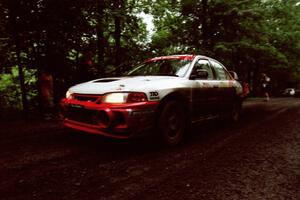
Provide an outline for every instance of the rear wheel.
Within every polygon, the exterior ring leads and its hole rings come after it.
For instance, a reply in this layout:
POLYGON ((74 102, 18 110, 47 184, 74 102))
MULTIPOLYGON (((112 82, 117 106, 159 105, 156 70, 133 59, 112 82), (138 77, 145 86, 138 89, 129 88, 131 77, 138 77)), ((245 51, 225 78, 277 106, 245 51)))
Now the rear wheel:
POLYGON ((187 123, 187 118, 182 105, 180 105, 180 103, 176 101, 170 101, 165 104, 159 117, 158 126, 159 131, 162 138, 166 144, 172 146, 176 145, 181 142, 185 131, 186 131, 187 123))

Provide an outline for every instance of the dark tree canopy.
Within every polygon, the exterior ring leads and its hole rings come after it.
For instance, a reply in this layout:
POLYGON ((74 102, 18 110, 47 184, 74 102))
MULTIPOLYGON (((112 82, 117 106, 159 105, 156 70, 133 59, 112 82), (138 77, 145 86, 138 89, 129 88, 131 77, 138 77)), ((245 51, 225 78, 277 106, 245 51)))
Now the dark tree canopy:
POLYGON ((258 77, 261 72, 267 72, 272 78, 274 88, 279 89, 296 85, 300 78, 300 65, 298 61, 300 57, 300 2, 296 0, 244 0, 240 1, 230 0, 163 0, 159 1, 139 0, 22 0, 0 0, 0 81, 3 86, 0 89, 1 94, 0 107, 9 107, 10 103, 16 105, 22 103, 25 111, 38 104, 38 93, 36 81, 42 71, 50 71, 55 81, 55 100, 57 104, 69 86, 84 81, 99 77, 120 75, 137 63, 149 57, 170 54, 178 54, 183 53, 202 54, 214 57, 226 64, 227 68, 237 71, 241 78, 250 82, 255 92, 258 81, 258 77), (149 36, 145 24, 139 14, 143 12, 153 16, 155 28, 153 35, 149 36), (13 92, 21 98, 11 98, 7 97, 13 92), (10 73, 12 78, 7 78, 10 73))

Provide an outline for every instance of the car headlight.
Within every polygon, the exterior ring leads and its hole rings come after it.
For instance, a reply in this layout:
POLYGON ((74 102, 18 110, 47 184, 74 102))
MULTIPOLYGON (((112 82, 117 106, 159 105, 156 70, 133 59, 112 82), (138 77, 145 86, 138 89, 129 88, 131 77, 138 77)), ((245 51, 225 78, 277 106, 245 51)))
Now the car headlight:
POLYGON ((133 92, 131 93, 110 93, 103 96, 102 101, 104 103, 127 103, 142 102, 147 101, 147 97, 145 93, 139 92, 133 92))
POLYGON ((128 93, 111 93, 106 95, 102 98, 102 102, 105 103, 125 103, 128 95, 128 93))
POLYGON ((73 93, 69 91, 67 91, 66 94, 66 98, 69 99, 73 99, 73 93))

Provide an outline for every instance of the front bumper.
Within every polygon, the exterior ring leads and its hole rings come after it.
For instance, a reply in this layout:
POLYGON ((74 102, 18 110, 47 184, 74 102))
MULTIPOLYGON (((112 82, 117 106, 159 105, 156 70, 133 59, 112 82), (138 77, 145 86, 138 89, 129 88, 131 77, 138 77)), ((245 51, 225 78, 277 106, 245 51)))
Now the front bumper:
POLYGON ((146 102, 122 104, 103 104, 105 103, 98 104, 94 102, 84 102, 72 99, 63 99, 61 102, 62 113, 64 117, 64 126, 74 129, 94 134, 98 134, 104 136, 114 138, 128 138, 133 137, 145 132, 149 129, 153 127, 154 123, 155 116, 155 112, 158 106, 158 102, 146 102))

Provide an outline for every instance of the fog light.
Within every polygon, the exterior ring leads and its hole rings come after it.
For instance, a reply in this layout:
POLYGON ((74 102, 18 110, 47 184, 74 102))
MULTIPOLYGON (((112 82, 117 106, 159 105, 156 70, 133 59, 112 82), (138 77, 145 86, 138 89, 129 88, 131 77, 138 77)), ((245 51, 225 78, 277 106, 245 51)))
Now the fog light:
POLYGON ((98 123, 101 127, 106 128, 110 126, 111 122, 111 120, 109 115, 105 110, 104 112, 103 110, 99 112, 97 116, 99 121, 98 122, 98 123))

